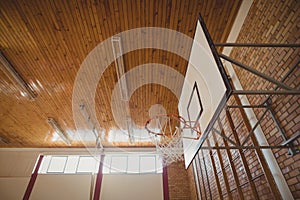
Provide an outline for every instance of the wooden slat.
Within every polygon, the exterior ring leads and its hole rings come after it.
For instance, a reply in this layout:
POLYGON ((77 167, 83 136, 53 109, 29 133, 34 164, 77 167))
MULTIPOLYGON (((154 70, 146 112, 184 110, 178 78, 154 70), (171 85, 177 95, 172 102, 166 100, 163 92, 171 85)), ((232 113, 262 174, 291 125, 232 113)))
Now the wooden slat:
MULTIPOLYGON (((53 130, 46 123, 47 116, 55 118, 63 129, 72 135, 77 130, 73 119, 72 102, 73 86, 78 71, 83 61, 94 48, 103 41, 120 32, 141 27, 160 27, 172 29, 193 37, 198 14, 201 12, 207 20, 207 25, 215 41, 221 42, 226 38, 239 6, 238 1, 227 1, 221 4, 216 0, 212 1, 166 0, 158 1, 146 0, 142 1, 138 0, 112 1, 104 0, 91 2, 78 0, 70 1, 2 1, 0 9, 0 44, 1 50, 28 84, 37 92, 38 98, 33 102, 27 101, 1 71, 0 74, 0 136, 7 139, 10 143, 1 145, 7 147, 63 147, 65 143, 58 141, 52 141, 54 137, 53 130), (214 17, 216 13, 223 13, 222 19, 214 17)), ((136 91, 130 100, 130 112, 134 122, 140 126, 148 119, 148 110, 152 104, 162 104, 168 112, 177 113, 178 100, 170 90, 158 85, 143 86, 136 91)), ((99 82, 95 97, 97 118, 101 126, 106 129, 106 139, 110 129, 116 126, 111 110, 111 95, 117 80, 115 66, 113 62, 105 71, 99 82)), ((141 49, 123 55, 126 72, 140 65, 150 63, 160 63, 170 67, 184 75, 188 62, 179 56, 169 52, 155 49, 141 49)), ((78 147, 83 147, 83 143, 75 140, 71 146, 78 147)), ((163 45, 171 45, 175 38, 168 38, 163 45)), ((150 69, 148 78, 159 74, 159 70, 154 72, 150 69)), ((174 78, 165 76, 165 81, 176 82, 174 78)), ((174 88, 181 90, 182 84, 178 81, 174 88)), ((137 143, 136 146, 148 146, 152 143, 137 143)), ((125 143, 115 143, 114 145, 129 145, 125 143)), ((131 41, 121 41, 126 45, 131 41)), ((104 145, 112 145, 106 141, 104 141, 104 145)), ((93 74, 93 69, 89 69, 89 73, 93 74)), ((79 90, 87 90, 88 88, 83 87, 79 90)), ((129 39, 134 40, 134 35, 129 39)))

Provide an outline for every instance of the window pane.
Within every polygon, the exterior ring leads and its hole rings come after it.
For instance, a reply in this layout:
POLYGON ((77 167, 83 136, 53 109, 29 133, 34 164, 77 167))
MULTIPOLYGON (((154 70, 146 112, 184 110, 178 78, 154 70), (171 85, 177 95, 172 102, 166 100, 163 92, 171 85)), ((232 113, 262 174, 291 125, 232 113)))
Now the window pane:
POLYGON ((79 156, 68 156, 68 157, 64 173, 76 173, 77 163, 78 165, 79 156))
POLYGON ((125 173, 127 170, 127 156, 113 156, 111 159, 111 171, 109 172, 114 173, 125 173))
POLYGON ((79 162, 77 170, 78 173, 82 173, 95 172, 96 170, 96 166, 97 162, 96 162, 97 160, 93 157, 80 157, 79 160, 79 162))
POLYGON ((42 161, 41 166, 38 173, 47 173, 47 170, 49 166, 51 160, 51 156, 44 156, 42 161))
POLYGON ((127 173, 139 173, 139 156, 129 156, 128 159, 128 166, 127 173))
POLYGON ((156 160, 155 156, 141 156, 140 159, 140 172, 143 173, 155 173, 156 171, 156 160))
POLYGON ((103 167, 102 172, 104 174, 108 174, 110 171, 111 157, 112 156, 109 156, 105 155, 103 163, 103 167))
POLYGON ((52 173, 62 173, 64 170, 67 158, 68 157, 64 157, 60 156, 61 157, 52 157, 49 167, 47 171, 47 172, 52 173))

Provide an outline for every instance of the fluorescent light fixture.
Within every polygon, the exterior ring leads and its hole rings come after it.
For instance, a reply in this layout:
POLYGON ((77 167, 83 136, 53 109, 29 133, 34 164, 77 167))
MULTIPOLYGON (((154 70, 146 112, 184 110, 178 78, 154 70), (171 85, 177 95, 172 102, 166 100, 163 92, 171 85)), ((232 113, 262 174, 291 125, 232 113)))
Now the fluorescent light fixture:
POLYGON ((104 149, 103 148, 102 142, 101 140, 101 136, 96 127, 92 121, 90 116, 87 110, 85 105, 83 104, 80 105, 80 110, 87 124, 89 129, 92 130, 93 133, 96 139, 96 148, 104 149))
POLYGON ((5 144, 9 144, 9 142, 5 139, 0 136, 0 142, 5 144))
POLYGON ((111 38, 113 53, 114 57, 117 74, 118 81, 120 82, 119 85, 120 87, 121 97, 123 101, 128 101, 128 92, 126 79, 125 75, 122 79, 120 79, 125 73, 124 61, 123 58, 122 53, 121 38, 116 36, 115 36, 111 38))
POLYGON ((71 141, 67 134, 65 133, 56 121, 52 118, 48 118, 47 122, 49 123, 54 130, 60 137, 64 142, 70 146, 71 145, 71 141))
POLYGON ((127 108, 126 111, 126 123, 128 132, 129 140, 130 143, 134 143, 133 129, 133 125, 132 120, 130 117, 130 115, 128 103, 129 99, 128 92, 126 76, 122 76, 125 74, 125 69, 122 50, 121 39, 120 37, 116 36, 115 36, 111 38, 113 53, 114 57, 117 74, 117 76, 119 83, 121 98, 121 99, 127 103, 128 110, 127 108))
POLYGON ((29 98, 29 100, 34 100, 37 96, 33 90, 30 86, 30 85, 26 83, 26 82, 22 77, 5 57, 1 51, 0 53, 0 62, 2 63, 0 66, 1 69, 12 82, 16 84, 19 89, 22 96, 25 96, 29 98))
POLYGON ((135 141, 135 139, 133 133, 134 130, 133 129, 132 119, 130 117, 126 117, 126 121, 128 132, 129 140, 131 144, 132 142, 132 145, 135 141))

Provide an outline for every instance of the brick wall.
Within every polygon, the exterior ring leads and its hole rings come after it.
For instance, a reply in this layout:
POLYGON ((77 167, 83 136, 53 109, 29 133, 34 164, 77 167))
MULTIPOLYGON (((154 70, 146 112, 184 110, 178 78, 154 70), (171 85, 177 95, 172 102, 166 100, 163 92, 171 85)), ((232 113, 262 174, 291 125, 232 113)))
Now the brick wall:
MULTIPOLYGON (((299 16, 300 10, 300 5, 299 1, 278 1, 255 1, 247 18, 238 39, 239 42, 250 42, 257 43, 261 42, 278 43, 300 43, 300 35, 299 28, 300 20, 299 16)), ((250 48, 248 49, 234 49, 231 56, 278 80, 282 80, 284 76, 292 66, 296 64, 300 58, 300 48, 250 48)), ((288 137, 300 130, 300 100, 299 96, 272 96, 272 106, 280 123, 288 137)), ((275 149, 273 152, 295 198, 300 198, 300 172, 299 168, 300 164, 300 153, 292 157, 288 155, 286 149, 275 149)), ((262 123, 262 127, 270 145, 280 144, 283 140, 274 123, 270 115, 267 115, 262 123)), ((274 85, 264 81, 257 81, 253 84, 247 79, 241 78, 243 87, 247 89, 261 89, 266 88, 273 89, 274 85)), ((300 82, 300 70, 299 66, 287 78, 284 83, 293 88, 299 88, 300 82)), ((238 69, 239 77, 249 77, 246 72, 238 69)), ((255 103, 261 102, 261 98, 253 97, 250 102, 255 103)), ((258 117, 262 114, 263 110, 255 110, 258 117)), ((300 139, 293 143, 299 146, 300 139)))
POLYGON ((170 200, 191 200, 190 183, 193 181, 189 181, 188 172, 185 168, 184 163, 185 162, 175 162, 168 166, 167 171, 168 169, 168 176, 169 192, 169 196, 170 200))
MULTIPOLYGON (((279 196, 276 187, 272 189, 275 184, 273 179, 268 176, 268 169, 263 166, 265 161, 261 155, 261 151, 253 150, 243 150, 240 152, 237 150, 200 150, 193 162, 197 169, 198 178, 194 181, 199 182, 200 194, 203 199, 255 199, 255 195, 261 199, 273 199, 279 196)), ((282 1, 278 0, 255 0, 246 19, 239 36, 237 42, 246 43, 300 43, 300 33, 299 29, 300 19, 299 15, 300 11, 300 5, 299 1, 293 0, 282 1)), ((290 68, 300 60, 300 48, 251 48, 234 48, 231 54, 231 57, 276 79, 281 81, 290 68)), ((271 96, 272 106, 281 125, 286 133, 288 138, 300 130, 300 100, 299 96, 291 96, 271 96)), ((289 156, 286 149, 274 149, 273 152, 275 157, 295 199, 300 199, 300 154, 289 156)), ((216 128, 235 142, 240 142, 244 141, 249 131, 247 128, 247 122, 243 121, 242 114, 238 109, 230 109, 229 112, 231 117, 237 134, 237 138, 235 138, 225 111, 221 115, 219 125, 215 125, 216 128)), ((249 90, 274 89, 275 85, 253 75, 246 71, 234 66, 242 84, 244 89, 249 90)), ((281 144, 284 140, 280 134, 269 112, 267 112, 261 123, 262 128, 270 145, 276 145, 281 144)), ((298 67, 284 80, 285 84, 293 88, 299 88, 300 82, 300 68, 298 63, 298 67)), ((217 133, 213 133, 208 139, 204 145, 219 146, 227 146, 232 144, 225 141, 217 133)), ((250 103, 255 105, 260 104, 265 100, 266 96, 260 95, 248 96, 250 103)), ((265 111, 265 109, 258 108, 253 110, 259 119, 265 111)), ((250 145, 255 144, 255 138, 250 138, 245 144, 250 145)), ((227 104, 237 104, 233 96, 227 104)), ((300 139, 292 143, 299 146, 300 139)))
POLYGON ((194 176, 193 167, 191 164, 187 170, 188 179, 189 187, 190 199, 196 200, 197 198, 197 194, 195 182, 194 176))

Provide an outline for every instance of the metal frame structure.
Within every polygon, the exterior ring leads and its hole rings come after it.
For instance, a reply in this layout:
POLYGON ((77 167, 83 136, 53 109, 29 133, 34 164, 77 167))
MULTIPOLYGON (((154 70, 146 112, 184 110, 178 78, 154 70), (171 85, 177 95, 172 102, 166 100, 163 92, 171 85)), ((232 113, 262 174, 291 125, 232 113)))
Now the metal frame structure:
MULTIPOLYGON (((280 81, 277 80, 272 77, 260 72, 255 69, 240 62, 221 53, 217 53, 215 46, 216 47, 250 47, 263 48, 267 47, 290 48, 300 48, 300 44, 296 44, 254 43, 213 43, 213 42, 209 34, 202 17, 199 14, 199 21, 202 27, 207 39, 217 64, 219 68, 223 68, 223 65, 219 63, 219 59, 223 59, 235 65, 236 66, 245 70, 276 85, 275 90, 236 90, 232 88, 229 83, 227 94, 226 103, 231 95, 267 95, 266 99, 262 104, 258 105, 227 105, 219 107, 216 112, 212 119, 209 128, 205 132, 203 138, 200 139, 199 149, 268 149, 283 148, 288 149, 288 154, 292 156, 297 153, 299 153, 299 145, 295 146, 291 143, 300 137, 300 130, 289 138, 287 137, 285 132, 276 116, 274 109, 273 110, 270 95, 300 95, 300 87, 296 88, 292 88, 289 86, 283 83, 287 78, 300 64, 300 60, 294 65, 293 65, 280 81), (221 110, 225 107, 228 109, 232 109, 237 108, 241 109, 248 108, 264 108, 266 109, 263 114, 258 120, 254 126, 249 132, 245 140, 241 144, 237 144, 223 133, 219 131, 212 127, 215 123, 220 114, 221 110), (261 122, 264 118, 267 113, 270 114, 279 132, 284 140, 282 144, 278 145, 268 146, 261 146, 257 145, 249 146, 245 146, 246 142, 253 136, 254 130, 259 126, 261 122), (208 136, 208 133, 212 130, 217 134, 233 145, 234 146, 201 146, 208 136)), ((226 75, 225 69, 220 71, 225 82, 227 87, 227 84, 230 80, 226 75)))
POLYGON ((263 79, 275 85, 274 89, 268 90, 237 90, 232 83, 230 78, 222 73, 222 77, 228 79, 230 91, 223 107, 219 107, 211 121, 213 123, 209 132, 205 132, 200 140, 197 151, 193 159, 194 174, 197 184, 197 193, 200 198, 207 198, 207 192, 205 187, 210 187, 209 182, 205 185, 202 170, 206 170, 201 167, 201 161, 205 163, 205 158, 210 159, 215 178, 217 189, 221 200, 225 194, 229 199, 233 199, 231 192, 235 190, 241 200, 245 197, 241 192, 241 188, 248 183, 251 188, 252 196, 259 200, 258 192, 254 183, 255 180, 263 176, 272 193, 274 199, 279 199, 282 193, 278 188, 264 155, 263 149, 286 149, 291 157, 299 152, 300 146, 292 143, 300 137, 300 132, 299 130, 290 137, 286 135, 285 131, 281 125, 272 106, 272 95, 300 95, 300 85, 293 88, 283 82, 297 69, 299 69, 300 59, 288 70, 281 80, 277 80, 272 77, 257 70, 221 53, 216 53, 216 47, 246 47, 263 48, 267 47, 288 48, 300 48, 300 44, 280 44, 252 43, 213 43, 206 28, 201 16, 199 16, 199 20, 210 46, 212 52, 219 66, 218 60, 222 59, 231 63, 238 67, 263 79), (260 145, 254 133, 268 113, 269 115, 282 138, 283 142, 279 144, 271 145, 260 145), (246 152, 256 157, 262 172, 253 178, 246 158, 246 152), (266 99, 262 99, 262 103, 257 105, 243 105, 239 96, 243 96, 254 95, 265 95, 266 99), (240 184, 236 173, 234 173, 235 169, 234 163, 238 158, 244 169, 247 181, 240 184), (252 109, 254 108, 262 109, 262 114, 257 121, 251 124, 247 116, 246 109, 252 109), (226 168, 230 168, 232 173, 236 188, 231 189, 229 185, 226 168), (241 140, 238 136, 237 129, 244 124, 243 131, 249 133, 241 140), (240 118, 233 122, 231 109, 238 109, 240 118), (224 187, 226 191, 222 191, 219 184, 219 174, 223 175, 224 187), (231 96, 234 97, 234 101, 236 105, 227 105, 227 102, 231 96), (226 126, 222 127, 221 120, 226 120, 226 126), (199 152, 200 149, 209 152, 204 156, 203 151, 199 152), (237 154, 232 154, 230 150, 236 150, 237 154), (225 112, 225 116, 221 114, 220 109, 225 112), (223 162, 226 158, 227 162, 225 165, 223 162), (215 168, 219 166, 219 173, 215 168), (202 184, 199 175, 200 173, 202 180, 202 184), (225 135, 225 127, 227 133, 225 135), (217 135, 221 137, 217 139, 217 135), (213 136, 208 138, 208 135, 213 136))
MULTIPOLYGON (((259 105, 231 105, 227 106, 227 109, 240 108, 264 108, 266 109, 262 116, 258 120, 257 122, 251 130, 246 138, 241 145, 238 145, 230 147, 217 147, 220 149, 263 149, 288 148, 288 154, 292 156, 297 153, 299 153, 299 146, 295 146, 291 143, 297 139, 300 135, 299 131, 290 138, 287 137, 285 132, 276 116, 276 114, 272 106, 270 95, 300 95, 300 90, 297 88, 292 88, 288 86, 283 83, 286 79, 300 64, 300 60, 294 65, 293 65, 280 81, 275 80, 275 79, 260 72, 229 57, 222 54, 219 54, 220 57, 234 64, 239 67, 248 71, 276 85, 275 90, 233 90, 232 93, 234 95, 268 95, 263 103, 259 105), (263 119, 267 112, 269 112, 278 130, 285 142, 280 145, 266 146, 244 146, 257 127, 263 119), (282 91, 277 89, 282 88, 282 91)), ((236 43, 236 47, 288 47, 292 48, 296 47, 300 47, 300 44, 242 44, 236 43)), ((229 139, 226 135, 218 134, 227 140, 229 139)), ((227 46, 226 42, 218 45, 219 46, 227 46)), ((228 47, 229 46, 235 46, 235 43, 228 43, 228 47)), ((200 147, 204 149, 211 148, 213 147, 200 147)), ((229 140, 231 143, 233 142, 229 140)), ((215 149, 216 147, 212 148, 215 149)))
MULTIPOLYGON (((299 152, 299 145, 295 146, 291 143, 300 137, 300 131, 299 131, 289 138, 287 137, 285 132, 276 116, 276 114, 272 106, 272 102, 270 96, 267 96, 265 100, 262 104, 258 105, 230 105, 226 106, 226 110, 240 108, 238 109, 251 108, 264 108, 266 109, 253 127, 249 132, 245 140, 239 145, 237 144, 224 134, 214 128, 215 133, 222 137, 235 146, 227 146, 219 147, 221 146, 216 147, 204 146, 200 147, 203 149, 269 149, 284 148, 288 149, 288 154, 292 156, 299 152), (278 145, 268 146, 244 146, 254 132, 254 131, 265 117, 265 115, 269 112, 279 132, 284 140, 283 144, 278 145)), ((285 75, 281 81, 277 84, 273 81, 277 86, 274 90, 270 91, 262 90, 253 91, 245 90, 233 90, 232 93, 234 95, 254 95, 258 94, 273 95, 300 95, 300 90, 291 88, 282 84, 282 83, 297 67, 300 63, 299 60, 285 75), (280 87, 283 87, 289 90, 276 90, 280 87)), ((262 75, 259 77, 263 77, 271 82, 274 80, 262 75)), ((230 58, 225 60, 231 60, 230 58)), ((251 72, 253 71, 247 70, 251 72)))

